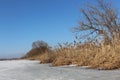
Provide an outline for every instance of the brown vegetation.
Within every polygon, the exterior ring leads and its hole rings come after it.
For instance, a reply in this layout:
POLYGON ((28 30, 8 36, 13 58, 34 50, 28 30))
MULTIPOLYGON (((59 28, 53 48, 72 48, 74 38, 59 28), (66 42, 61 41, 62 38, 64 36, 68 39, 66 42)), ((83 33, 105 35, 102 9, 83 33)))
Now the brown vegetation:
POLYGON ((58 48, 57 48, 51 52, 47 52, 31 57, 27 58, 29 59, 36 60, 36 59, 42 61, 39 63, 52 63, 53 66, 57 66, 66 65, 74 64, 78 66, 89 66, 91 68, 95 68, 108 70, 113 69, 119 69, 120 67, 120 42, 116 42, 116 44, 112 45, 111 43, 106 45, 107 44, 100 44, 100 45, 89 43, 80 44, 76 46, 73 46, 72 44, 68 46, 61 45, 60 44, 58 48))
POLYGON ((112 44, 106 45, 102 45, 102 44, 98 46, 95 43, 94 45, 90 43, 87 43, 87 46, 86 44, 82 45, 79 45, 75 48, 63 49, 65 50, 61 49, 62 50, 56 53, 57 55, 55 59, 52 64, 55 66, 64 65, 74 64, 80 66, 88 66, 92 68, 105 69, 116 69, 120 68, 120 50, 119 52, 120 46, 119 47, 120 43, 120 42, 117 42, 117 44, 111 45, 112 44))

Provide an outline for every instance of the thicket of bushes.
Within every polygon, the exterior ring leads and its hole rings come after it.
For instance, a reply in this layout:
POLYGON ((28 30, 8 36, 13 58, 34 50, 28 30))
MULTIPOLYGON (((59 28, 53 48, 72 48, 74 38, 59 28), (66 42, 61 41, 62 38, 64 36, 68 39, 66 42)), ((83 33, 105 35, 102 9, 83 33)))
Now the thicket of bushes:
POLYGON ((36 41, 32 43, 32 49, 24 56, 21 58, 28 58, 40 55, 44 53, 51 52, 50 46, 45 42, 43 41, 36 41))

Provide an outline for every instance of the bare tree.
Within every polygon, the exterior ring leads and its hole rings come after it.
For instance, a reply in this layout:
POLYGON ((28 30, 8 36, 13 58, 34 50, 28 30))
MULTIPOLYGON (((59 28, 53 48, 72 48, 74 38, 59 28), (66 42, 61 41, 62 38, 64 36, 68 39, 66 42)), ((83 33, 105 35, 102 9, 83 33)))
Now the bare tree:
POLYGON ((42 52, 49 51, 51 47, 44 41, 40 40, 42 41, 36 41, 32 43, 32 49, 40 49, 42 52))
POLYGON ((36 41, 32 43, 32 49, 45 47, 48 48, 49 48, 48 44, 46 42, 42 41, 36 41))
POLYGON ((83 32, 85 32, 83 33, 85 34, 80 37, 80 34, 79 37, 82 38, 84 38, 92 35, 95 37, 91 39, 93 39, 93 41, 96 37, 100 37, 98 36, 102 35, 104 39, 111 40, 116 37, 118 39, 120 39, 120 26, 119 17, 117 13, 118 13, 114 7, 113 7, 111 2, 107 2, 104 0, 96 0, 97 4, 98 5, 92 4, 87 4, 86 7, 85 6, 82 10, 81 8, 81 13, 83 14, 84 18, 83 20, 79 21, 79 23, 77 27, 74 27, 74 32, 80 33, 83 32), (84 33, 88 33, 89 34, 86 34, 84 33))

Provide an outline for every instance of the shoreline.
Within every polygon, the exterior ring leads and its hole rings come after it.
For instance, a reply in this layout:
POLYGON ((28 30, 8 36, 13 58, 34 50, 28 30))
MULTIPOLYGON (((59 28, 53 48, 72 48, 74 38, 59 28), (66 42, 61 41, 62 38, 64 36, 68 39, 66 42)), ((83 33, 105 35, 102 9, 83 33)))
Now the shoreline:
POLYGON ((4 61, 13 60, 20 60, 20 58, 0 58, 0 61, 4 61))

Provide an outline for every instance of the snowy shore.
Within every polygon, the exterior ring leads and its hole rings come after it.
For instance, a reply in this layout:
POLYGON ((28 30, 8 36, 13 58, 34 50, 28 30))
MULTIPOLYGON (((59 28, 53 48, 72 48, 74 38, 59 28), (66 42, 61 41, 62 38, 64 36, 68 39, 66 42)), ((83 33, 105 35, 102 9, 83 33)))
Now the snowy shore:
POLYGON ((50 67, 50 64, 39 64, 39 61, 20 60, 13 60, 9 61, 0 61, 0 80, 120 80, 120 70, 100 70, 90 69, 86 69, 82 67, 69 66, 55 67, 50 67))

